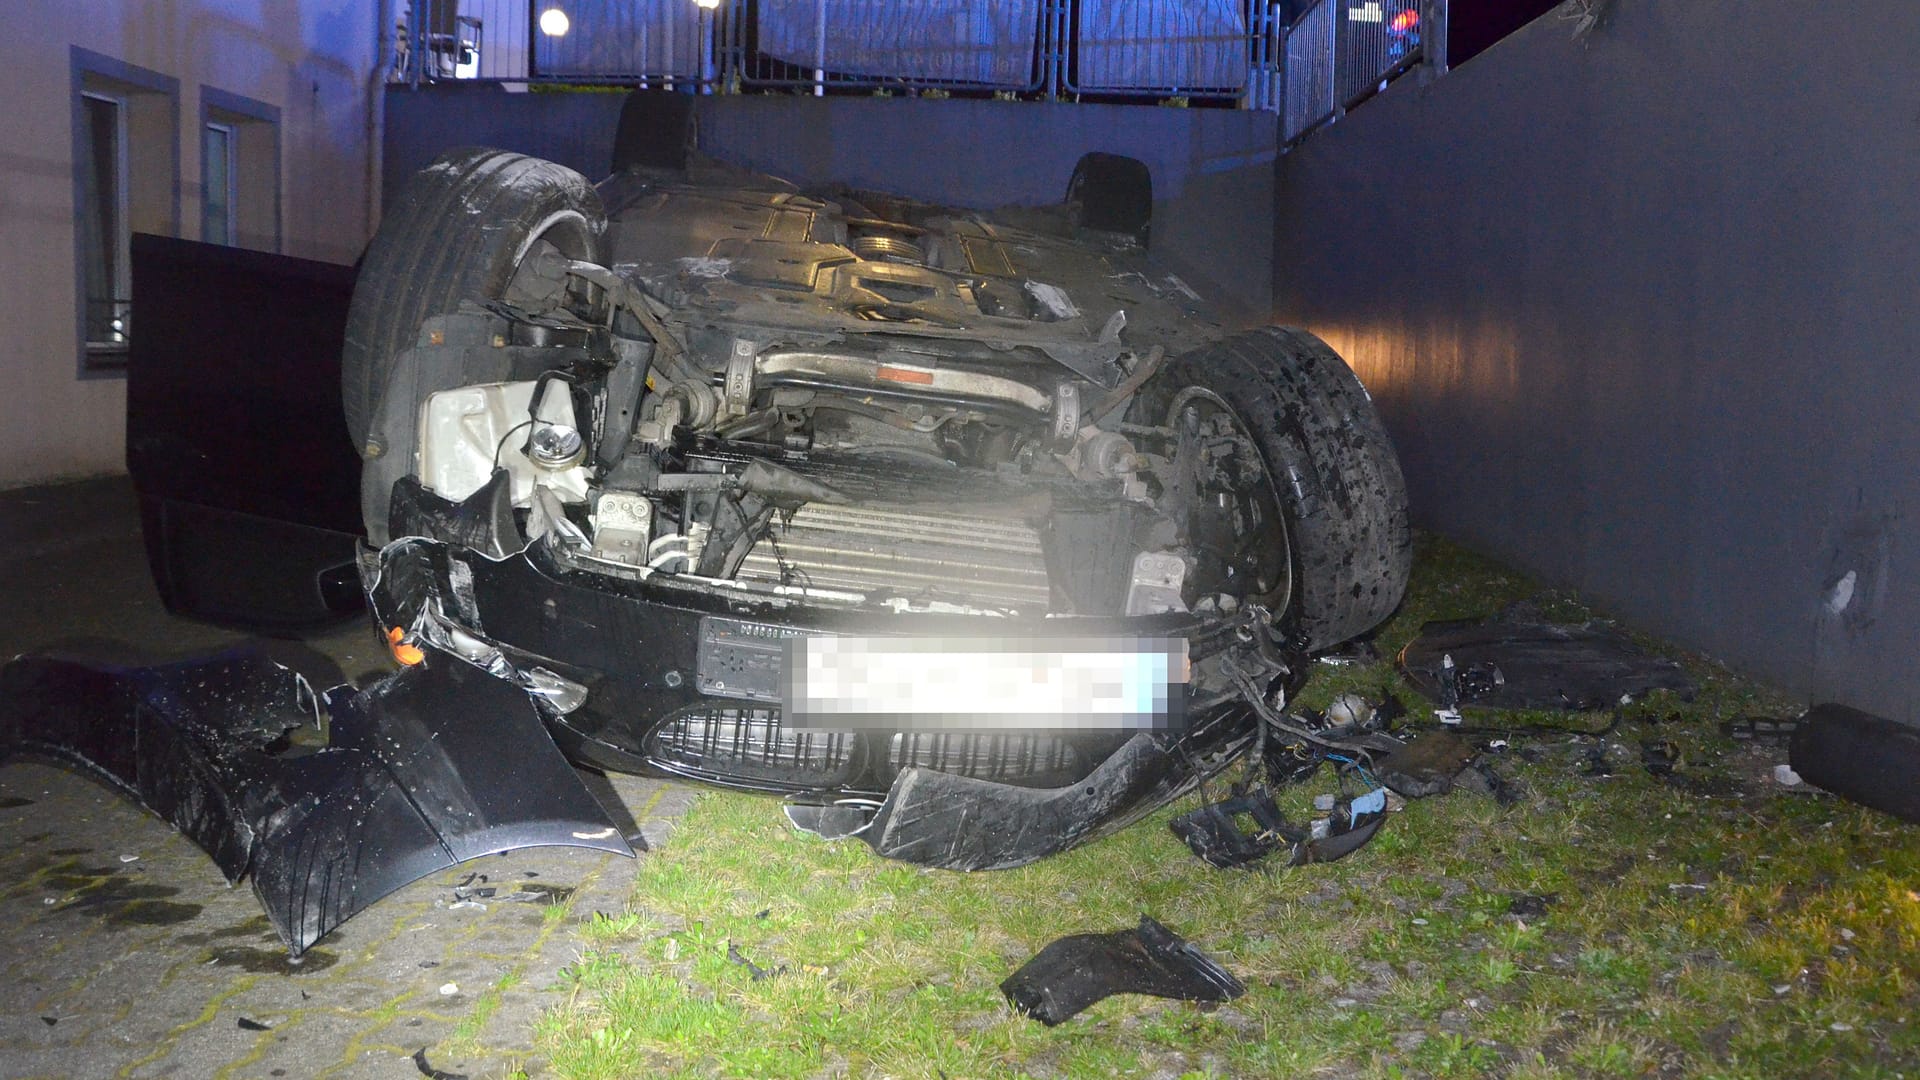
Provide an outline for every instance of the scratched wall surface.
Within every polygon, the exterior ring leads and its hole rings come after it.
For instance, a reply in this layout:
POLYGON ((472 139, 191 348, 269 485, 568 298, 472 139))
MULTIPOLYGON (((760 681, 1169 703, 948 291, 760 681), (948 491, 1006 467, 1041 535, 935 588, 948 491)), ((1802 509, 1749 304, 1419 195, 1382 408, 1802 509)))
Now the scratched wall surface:
POLYGON ((1599 6, 1606 17, 1580 38, 1572 4, 1547 15, 1430 86, 1398 85, 1281 158, 1276 177, 1275 315, 1317 329, 1349 358, 1380 400, 1403 455, 1419 521, 1600 601, 1618 615, 1795 691, 1911 720, 1920 706, 1920 421, 1920 206, 1912 181, 1920 161, 1920 81, 1908 78, 1920 7, 1900 0, 1869 0, 1810 20, 1778 11, 1763 18, 1731 0, 1639 0, 1599 6))

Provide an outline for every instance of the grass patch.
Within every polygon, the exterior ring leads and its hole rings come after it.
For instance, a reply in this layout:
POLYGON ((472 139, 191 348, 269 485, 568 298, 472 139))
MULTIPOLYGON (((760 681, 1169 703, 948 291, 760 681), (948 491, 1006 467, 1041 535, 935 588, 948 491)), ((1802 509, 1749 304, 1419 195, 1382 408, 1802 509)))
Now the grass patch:
MULTIPOLYGON (((542 1019, 540 1043, 556 1076, 1160 1076, 1347 1075, 1368 1077, 1915 1076, 1920 1044, 1920 838, 1910 826, 1836 800, 1776 794, 1761 778, 1778 753, 1739 746, 1717 734, 1718 721, 1744 715, 1793 716, 1795 703, 1693 657, 1681 656, 1703 688, 1691 703, 1664 694, 1630 707, 1605 737, 1606 715, 1470 716, 1468 726, 1543 724, 1565 730, 1514 735, 1495 767, 1523 785, 1526 797, 1510 808, 1464 791, 1408 805, 1364 851, 1336 864, 1248 873, 1214 871, 1195 860, 1164 826, 1189 800, 1113 837, 1020 870, 964 875, 880 861, 861 843, 827 843, 789 828, 771 799, 717 792, 702 795, 665 848, 642 857, 625 909, 577 923, 570 1002, 542 1019), (1245 998, 1217 1010, 1143 997, 1111 998, 1054 1030, 1013 1014, 997 983, 1058 935, 1124 928, 1148 912, 1221 960, 1251 987, 1245 998), (1659 780, 1637 765, 1641 739, 1670 739, 1681 752, 1677 783, 1659 780), (1611 776, 1587 775, 1595 750, 1618 760, 1611 776), (1541 898, 1542 914, 1512 914, 1520 897, 1541 898), (734 954, 773 974, 759 979, 734 954)), ((1317 668, 1300 704, 1317 708, 1342 691, 1400 695, 1421 727, 1430 709, 1397 681, 1389 660, 1429 619, 1474 616, 1526 599, 1555 619, 1585 620, 1591 611, 1457 548, 1423 537, 1407 605, 1377 638, 1384 660, 1373 665, 1317 668)), ((1282 808, 1298 819, 1334 780, 1325 773, 1286 793, 1282 808)))

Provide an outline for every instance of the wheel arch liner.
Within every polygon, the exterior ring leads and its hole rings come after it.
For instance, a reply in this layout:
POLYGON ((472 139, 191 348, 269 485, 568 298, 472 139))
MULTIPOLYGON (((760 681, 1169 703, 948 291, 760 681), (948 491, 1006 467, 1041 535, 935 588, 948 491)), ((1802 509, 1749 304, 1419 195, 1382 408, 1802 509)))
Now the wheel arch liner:
POLYGON ((210 855, 231 884, 246 877, 289 951, 298 955, 348 918, 415 879, 478 856, 533 846, 573 845, 631 856, 631 848, 552 743, 528 694, 442 653, 358 692, 346 687, 328 696, 330 746, 312 751, 286 749, 288 732, 318 720, 322 702, 301 676, 256 654, 242 652, 156 667, 116 667, 51 656, 22 656, 0 669, 0 757, 16 752, 45 755, 101 779, 180 830, 210 855))

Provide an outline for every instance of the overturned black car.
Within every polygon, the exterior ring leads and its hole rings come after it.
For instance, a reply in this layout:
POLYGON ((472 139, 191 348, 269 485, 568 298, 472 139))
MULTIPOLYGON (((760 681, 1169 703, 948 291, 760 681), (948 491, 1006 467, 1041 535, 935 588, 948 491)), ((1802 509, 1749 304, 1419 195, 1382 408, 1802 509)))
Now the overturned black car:
MULTIPOLYGON (((1061 208, 975 214, 857 190, 804 190, 665 147, 628 157, 598 186, 552 163, 491 149, 453 151, 414 177, 392 205, 353 282, 341 363, 345 427, 361 459, 357 571, 376 624, 404 665, 469 672, 517 689, 568 758, 598 768, 669 775, 783 795, 794 823, 829 836, 859 836, 884 856, 965 871, 1019 865, 1115 829, 1182 793, 1250 748, 1304 678, 1306 656, 1373 628, 1399 604, 1411 559, 1404 490, 1395 455, 1365 389, 1326 344, 1300 329, 1224 330, 1185 283, 1148 257, 1150 182, 1138 161, 1093 153, 1080 162, 1061 208)), ((187 593, 179 538, 150 506, 148 539, 170 600, 187 593)), ((584 835, 579 813, 542 808, 514 842, 567 844, 584 835)), ((443 742, 495 738, 501 721, 448 715, 404 727, 443 742)), ((472 711, 487 696, 462 674, 446 708, 472 711)), ((338 920, 283 921, 296 950, 338 920)), ((383 881, 339 918, 398 885, 383 881)))

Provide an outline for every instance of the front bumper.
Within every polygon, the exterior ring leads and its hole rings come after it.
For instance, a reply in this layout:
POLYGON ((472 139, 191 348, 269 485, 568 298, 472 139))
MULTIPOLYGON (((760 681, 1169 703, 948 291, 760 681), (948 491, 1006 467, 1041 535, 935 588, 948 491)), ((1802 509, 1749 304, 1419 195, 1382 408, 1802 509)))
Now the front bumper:
POLYGON ((436 541, 409 538, 362 554, 362 573, 378 624, 437 643, 453 635, 483 644, 496 671, 551 672, 587 691, 575 708, 545 711, 555 740, 572 759, 597 768, 676 777, 781 795, 798 804, 836 807, 837 835, 859 835, 884 856, 957 870, 1018 866, 1113 830, 1170 801, 1226 765, 1252 744, 1257 721, 1243 699, 1189 688, 1180 724, 1163 730, 835 731, 789 728, 776 704, 717 693, 701 654, 702 631, 716 620, 742 620, 790 632, 898 636, 978 636, 985 620, 1013 635, 1183 637, 1196 664, 1245 642, 1247 622, 1187 615, 1021 620, 965 615, 862 612, 789 604, 652 581, 628 581, 569 565, 568 558, 542 543, 500 560, 436 541))

